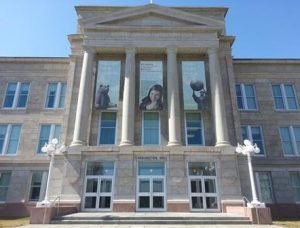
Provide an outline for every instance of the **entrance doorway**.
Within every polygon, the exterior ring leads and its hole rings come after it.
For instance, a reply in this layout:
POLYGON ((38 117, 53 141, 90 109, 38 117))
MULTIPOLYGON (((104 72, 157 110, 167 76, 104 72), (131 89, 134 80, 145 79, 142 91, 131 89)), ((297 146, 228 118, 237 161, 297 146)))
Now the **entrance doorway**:
POLYGON ((114 162, 90 162, 87 164, 87 168, 85 180, 84 196, 83 211, 111 211, 112 209, 113 186, 114 186, 114 162))
POLYGON ((137 196, 136 203, 137 201, 136 210, 139 211, 166 211, 166 198, 165 194, 166 190, 165 177, 165 162, 139 162, 138 165, 137 189, 137 196))
POLYGON ((189 183, 190 203, 190 207, 191 211, 219 211, 219 207, 217 187, 217 181, 215 167, 215 162, 189 162, 189 183))

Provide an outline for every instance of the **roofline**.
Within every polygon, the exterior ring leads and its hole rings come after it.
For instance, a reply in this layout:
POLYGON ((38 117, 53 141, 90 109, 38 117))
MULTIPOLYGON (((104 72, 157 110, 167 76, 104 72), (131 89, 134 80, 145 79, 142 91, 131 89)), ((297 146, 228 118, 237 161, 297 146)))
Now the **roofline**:
POLYGON ((248 59, 244 58, 238 59, 239 58, 235 58, 233 59, 234 63, 241 64, 300 64, 300 59, 296 58, 286 59, 266 58, 248 59))
POLYGON ((15 62, 13 63, 22 62, 27 63, 31 62, 42 63, 69 63, 70 59, 69 57, 8 57, 0 56, 0 63, 6 63, 15 62))

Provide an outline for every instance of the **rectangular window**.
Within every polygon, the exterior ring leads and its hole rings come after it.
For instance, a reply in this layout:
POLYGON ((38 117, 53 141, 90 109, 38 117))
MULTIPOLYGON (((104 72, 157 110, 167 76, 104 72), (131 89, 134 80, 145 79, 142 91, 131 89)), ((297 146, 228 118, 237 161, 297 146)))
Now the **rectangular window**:
POLYGON ((48 124, 43 124, 42 126, 41 124, 40 130, 38 146, 37 151, 38 154, 44 154, 41 150, 42 148, 45 144, 46 142, 48 145, 53 138, 57 138, 60 142, 61 126, 62 125, 48 124))
POLYGON ((29 201, 39 201, 43 200, 45 196, 46 186, 47 181, 48 173, 47 171, 37 171, 32 173, 31 185, 30 190, 29 201))
POLYGON ((11 176, 11 172, 3 171, 1 172, 0 173, 0 202, 5 202, 7 197, 8 188, 9 186, 11 176))
POLYGON ((283 84, 279 84, 277 85, 272 85, 272 89, 275 106, 276 109, 279 110, 294 110, 298 109, 298 104, 295 93, 294 86, 292 85, 283 84))
POLYGON ((186 144, 189 145, 204 145, 202 121, 201 114, 199 113, 186 113, 185 118, 186 116, 186 144))
POLYGON ((49 83, 48 86, 46 102, 45 104, 45 108, 64 108, 66 92, 66 83, 62 83, 61 82, 57 83, 49 83))
POLYGON ((14 155, 17 153, 19 142, 21 127, 21 125, 19 124, 0 124, 0 155, 14 155))
POLYGON ((242 126, 241 128, 242 136, 243 140, 248 139, 254 144, 257 144, 260 150, 260 153, 257 155, 263 155, 265 154, 264 141, 262 132, 262 128, 259 126, 242 126))
POLYGON ((280 133, 281 139, 284 155, 291 156, 299 156, 300 154, 300 127, 287 126, 285 127, 280 127, 280 133))
POLYGON ((300 203, 300 173, 298 172, 291 172, 290 175, 290 179, 292 186, 292 187, 294 190, 294 194, 295 202, 300 203))
POLYGON ((257 109, 256 94, 255 90, 255 86, 250 84, 237 84, 236 87, 236 94, 238 106, 238 109, 251 110, 255 110, 257 109))
POLYGON ((3 107, 6 108, 26 108, 28 98, 30 83, 26 83, 16 82, 14 83, 8 83, 5 96, 3 107))
POLYGON ((143 112, 143 145, 156 145, 160 144, 160 127, 159 112, 143 112))
POLYGON ((117 113, 115 112, 102 112, 101 115, 100 125, 99 142, 100 145, 113 145, 115 144, 116 130, 116 121, 117 113))
POLYGON ((274 198, 272 185, 271 174, 268 172, 256 172, 256 178, 258 190, 260 200, 263 202, 268 203, 274 203, 274 198))

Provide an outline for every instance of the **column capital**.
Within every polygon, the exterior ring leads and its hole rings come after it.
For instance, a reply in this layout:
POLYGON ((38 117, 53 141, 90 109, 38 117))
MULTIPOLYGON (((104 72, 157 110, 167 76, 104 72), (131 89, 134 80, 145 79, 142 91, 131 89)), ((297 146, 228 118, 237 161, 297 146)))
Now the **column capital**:
POLYGON ((218 48, 214 47, 213 48, 209 48, 207 51, 207 53, 210 55, 219 53, 218 52, 218 48))
POLYGON ((136 54, 136 47, 126 47, 125 49, 125 53, 128 54, 136 54))
POLYGON ((176 54, 177 52, 177 47, 175 46, 168 46, 167 49, 167 53, 169 54, 173 54, 171 53, 176 54))
POLYGON ((84 46, 83 49, 83 51, 89 54, 94 54, 95 53, 95 49, 93 47, 89 46, 84 46))

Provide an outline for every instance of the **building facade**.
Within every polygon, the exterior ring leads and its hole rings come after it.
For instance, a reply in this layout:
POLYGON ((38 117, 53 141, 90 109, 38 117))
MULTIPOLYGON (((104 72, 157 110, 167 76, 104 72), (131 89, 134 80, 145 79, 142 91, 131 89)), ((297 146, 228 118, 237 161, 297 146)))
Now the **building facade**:
POLYGON ((300 188, 300 124, 298 100, 300 96, 300 60, 232 59, 231 47, 235 37, 226 34, 225 23, 226 8, 181 7, 166 7, 151 4, 137 7, 76 6, 78 17, 78 33, 68 36, 71 46, 71 52, 69 58, 0 58, 0 169, 0 215, 27 214, 32 206, 44 199, 49 167, 49 157, 40 149, 54 138, 68 146, 67 154, 55 156, 53 174, 50 180, 50 200, 56 200, 58 196, 61 204, 75 206, 80 211, 100 211, 123 212, 145 211, 192 212, 217 212, 226 211, 228 207, 243 205, 243 197, 252 199, 247 161, 244 157, 235 154, 235 145, 247 138, 260 147, 261 152, 253 158, 254 171, 259 198, 270 207, 274 216, 299 216, 300 188))

